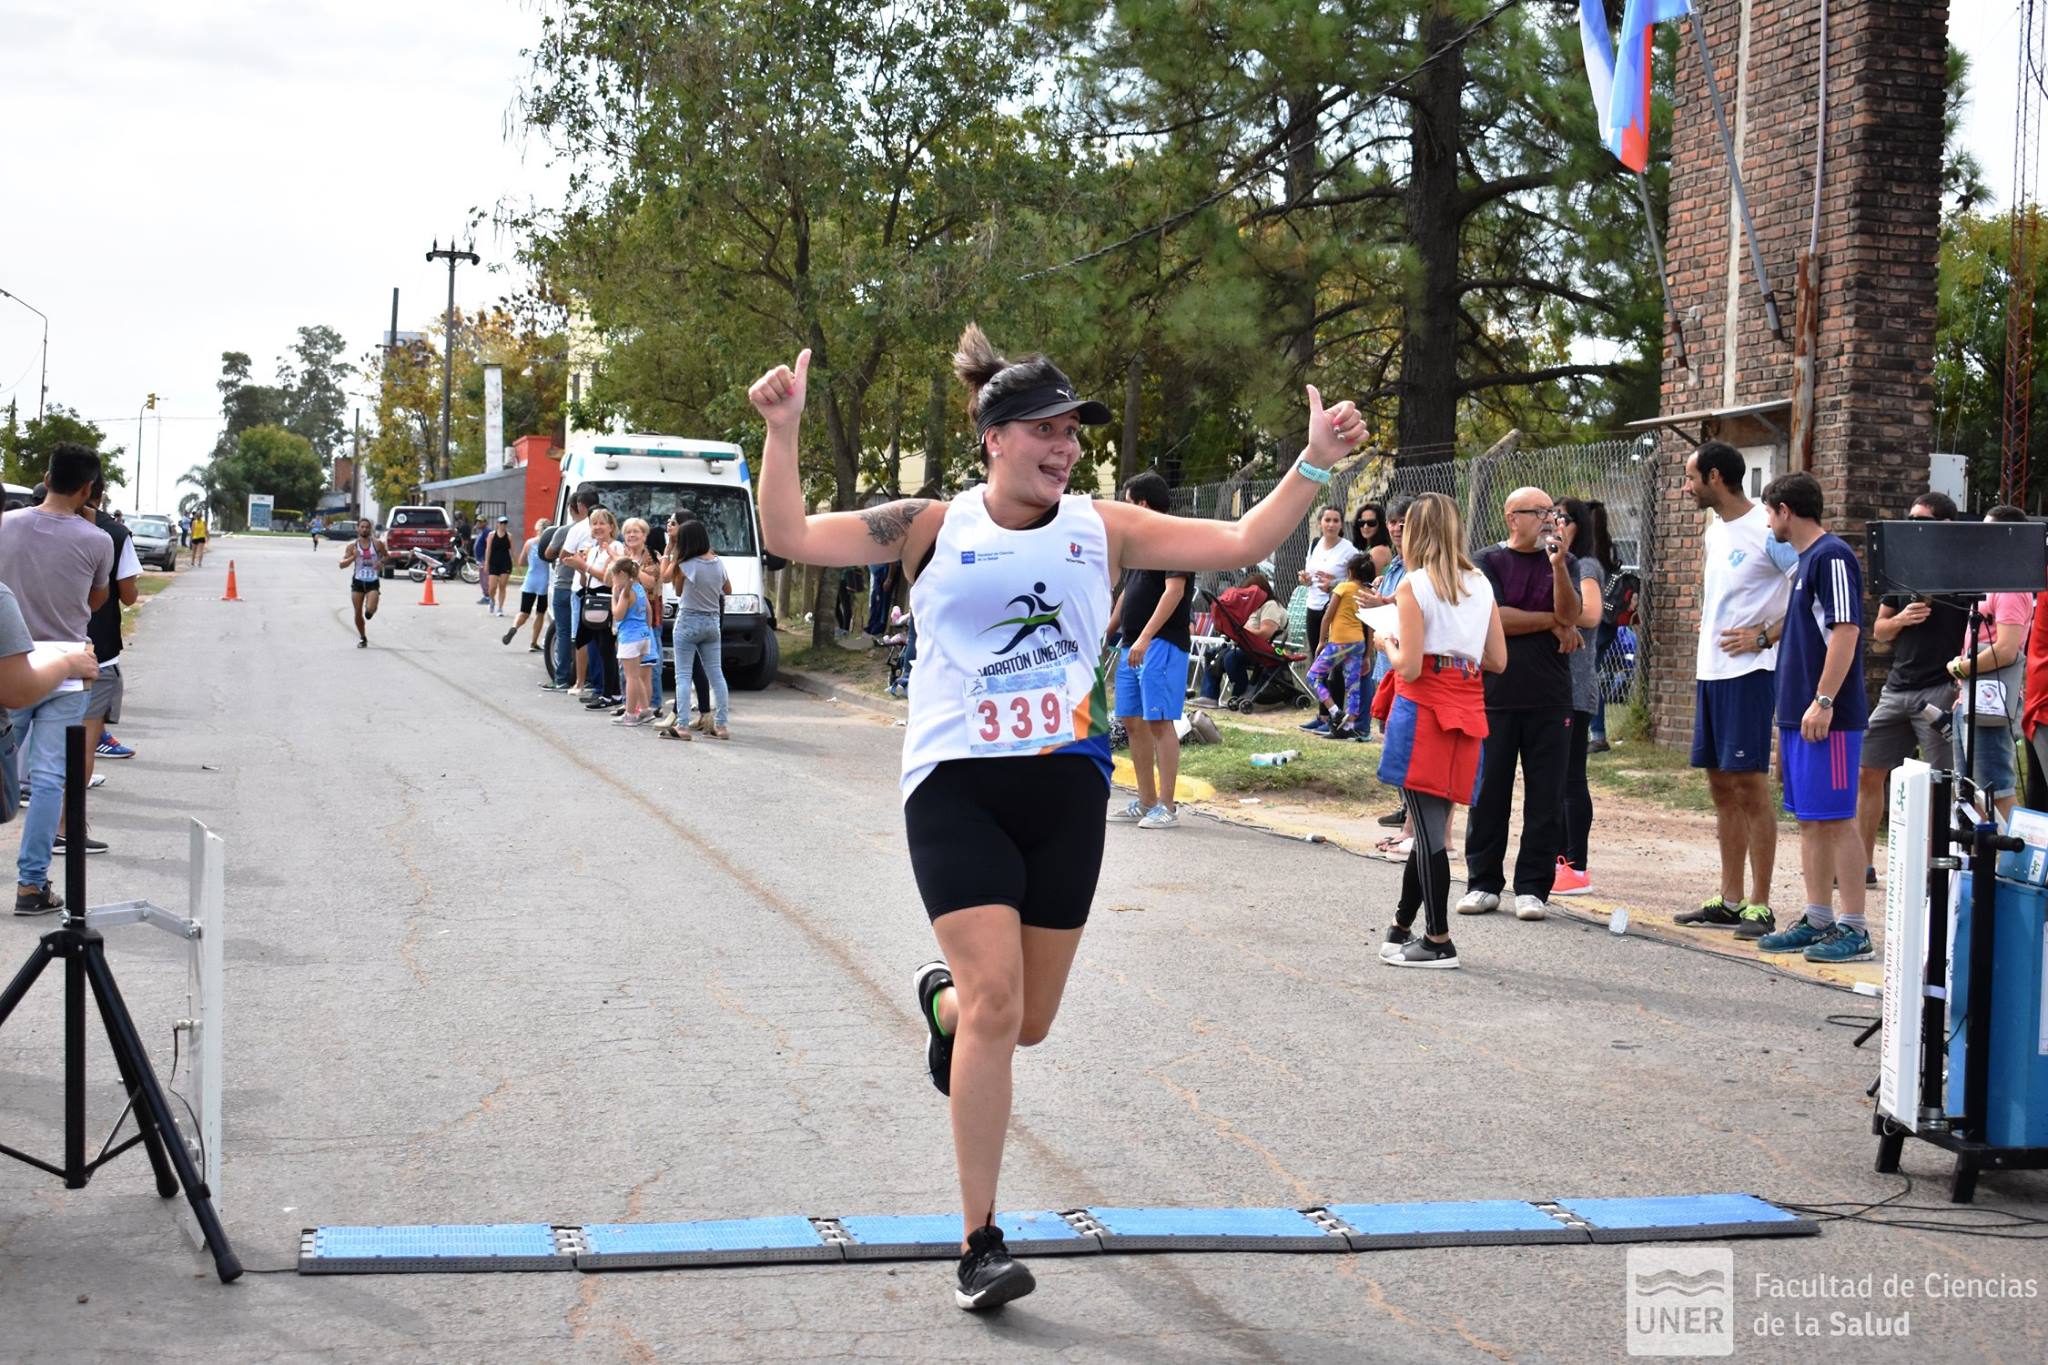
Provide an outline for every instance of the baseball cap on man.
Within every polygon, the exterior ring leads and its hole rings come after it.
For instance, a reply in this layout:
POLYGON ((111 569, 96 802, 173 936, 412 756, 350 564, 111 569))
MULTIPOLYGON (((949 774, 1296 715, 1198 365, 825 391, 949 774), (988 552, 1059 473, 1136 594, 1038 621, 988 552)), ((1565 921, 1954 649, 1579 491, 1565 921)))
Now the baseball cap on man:
MULTIPOLYGON (((1055 367, 1041 362, 1036 368, 1042 376, 1038 382, 1000 395, 986 402, 977 414, 977 435, 1009 421, 1032 420, 1072 413, 1085 425, 1107 425, 1114 419, 1111 410, 1102 402, 1078 398, 1070 379, 1055 367)), ((990 387, 1001 380, 1000 374, 990 387)))

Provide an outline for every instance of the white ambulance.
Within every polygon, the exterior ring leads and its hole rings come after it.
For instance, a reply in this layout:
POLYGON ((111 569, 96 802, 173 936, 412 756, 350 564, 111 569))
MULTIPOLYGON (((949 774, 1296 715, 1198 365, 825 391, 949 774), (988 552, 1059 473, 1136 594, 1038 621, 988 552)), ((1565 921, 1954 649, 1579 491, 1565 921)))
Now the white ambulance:
MULTIPOLYGON (((654 544, 665 543, 665 529, 671 514, 687 509, 704 525, 733 589, 725 598, 722 637, 724 671, 731 686, 755 691, 775 680, 779 657, 772 603, 765 590, 764 571, 784 568, 786 561, 763 551, 749 468, 740 446, 731 443, 652 434, 604 434, 575 432, 561 460, 562 483, 552 520, 559 524, 569 519, 568 500, 577 488, 590 484, 621 525, 632 516, 646 520, 654 544)), ((664 587, 664 671, 673 666, 672 639, 678 601, 673 589, 664 587)))

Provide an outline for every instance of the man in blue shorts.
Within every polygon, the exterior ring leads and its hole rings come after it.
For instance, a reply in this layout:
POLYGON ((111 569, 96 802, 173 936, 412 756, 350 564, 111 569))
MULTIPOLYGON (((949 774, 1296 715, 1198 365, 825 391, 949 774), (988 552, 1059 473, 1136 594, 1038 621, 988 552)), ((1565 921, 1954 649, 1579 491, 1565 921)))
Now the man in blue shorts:
MULTIPOLYGON (((1138 794, 1128 805, 1111 810, 1110 820, 1155 830, 1178 827, 1175 793, 1180 751, 1177 725, 1183 714, 1188 675, 1192 573, 1178 571, 1128 570, 1109 619, 1111 628, 1118 631, 1123 652, 1116 671, 1115 713, 1128 732, 1138 794)), ((1166 515, 1171 513, 1171 488, 1162 476, 1149 470, 1134 477, 1125 488, 1125 499, 1166 515)))
POLYGON ((1840 964, 1875 956, 1864 918, 1864 856, 1856 817, 1862 742, 1868 718, 1863 666, 1863 577, 1851 546, 1822 527, 1823 502, 1820 484, 1808 473, 1790 473, 1772 481, 1762 495, 1773 535, 1800 552, 1781 641, 1776 696, 1785 808, 1799 821, 1806 913, 1789 927, 1757 940, 1765 953, 1802 952, 1809 961, 1840 964), (1831 909, 1834 891, 1840 894, 1840 915, 1831 909))
POLYGON ((1706 771, 1715 810, 1721 869, 1718 891, 1697 909, 1676 915, 1675 922, 1686 927, 1732 929, 1740 938, 1759 939, 1777 928, 1769 903, 1778 829, 1769 786, 1776 690, 1777 639, 1786 607, 1796 552, 1771 536, 1766 510, 1745 496, 1746 463, 1739 451, 1720 441, 1702 444, 1686 464, 1685 490, 1701 510, 1713 513, 1702 536, 1704 560, 1696 667, 1695 726, 1691 765, 1706 771), (1744 897, 1744 871, 1749 872, 1749 895, 1744 897))

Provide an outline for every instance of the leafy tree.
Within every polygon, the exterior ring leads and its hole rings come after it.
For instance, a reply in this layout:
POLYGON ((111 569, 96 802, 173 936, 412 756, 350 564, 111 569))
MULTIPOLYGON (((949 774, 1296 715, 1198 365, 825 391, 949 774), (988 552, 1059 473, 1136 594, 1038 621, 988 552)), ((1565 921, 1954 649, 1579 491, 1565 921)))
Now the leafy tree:
POLYGON ((302 435, 268 423, 241 432, 232 451, 190 471, 179 482, 197 484, 222 529, 239 529, 245 524, 248 499, 251 494, 270 494, 280 508, 307 508, 317 500, 324 481, 324 469, 311 443, 302 435))
POLYGON ((281 402, 280 425, 308 439, 324 465, 330 465, 347 432, 347 399, 341 382, 356 372, 352 365, 339 359, 346 343, 334 329, 320 325, 297 328, 297 338, 290 352, 278 360, 277 389, 281 402))
POLYGON ((67 442, 79 444, 99 454, 108 484, 125 486, 126 478, 118 458, 126 452, 124 446, 108 446, 105 432, 62 404, 50 404, 41 418, 31 418, 17 428, 11 417, 6 429, 4 445, 0 445, 0 472, 4 481, 32 487, 44 479, 54 447, 67 442))
MULTIPOLYGON (((600 395, 656 428, 735 432, 751 426, 741 391, 754 372, 811 348, 813 405, 804 454, 811 483, 839 508, 852 507, 882 385, 898 347, 921 350, 920 375, 942 359, 932 337, 959 326, 959 299, 975 294, 985 260, 1002 249, 991 208, 1041 165, 1029 120, 1013 112, 1035 74, 1027 31, 998 0, 730 0, 677 10, 620 0, 575 0, 544 19, 525 116, 575 169, 568 212, 534 224, 533 259, 588 310, 608 344, 600 395)), ((829 602, 821 579, 816 634, 829 639, 829 602)))

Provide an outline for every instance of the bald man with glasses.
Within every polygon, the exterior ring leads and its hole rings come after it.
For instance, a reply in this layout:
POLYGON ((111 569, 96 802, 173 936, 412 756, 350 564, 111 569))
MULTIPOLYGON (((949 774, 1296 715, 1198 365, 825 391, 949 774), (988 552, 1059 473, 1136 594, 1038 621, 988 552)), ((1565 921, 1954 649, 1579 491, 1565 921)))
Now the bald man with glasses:
POLYGON ((1468 823, 1466 850, 1468 892, 1455 907, 1462 914, 1483 914, 1498 909, 1506 890, 1505 861, 1517 764, 1523 781, 1523 820, 1513 877, 1514 913, 1519 920, 1544 919, 1564 836, 1562 814, 1569 761, 1572 690, 1568 655, 1583 646, 1579 628, 1583 605, 1567 547, 1557 533, 1558 512, 1545 490, 1529 487, 1515 490, 1504 502, 1508 539, 1474 557, 1493 589, 1507 643, 1507 667, 1484 678, 1489 733, 1484 742, 1480 780, 1468 823))

